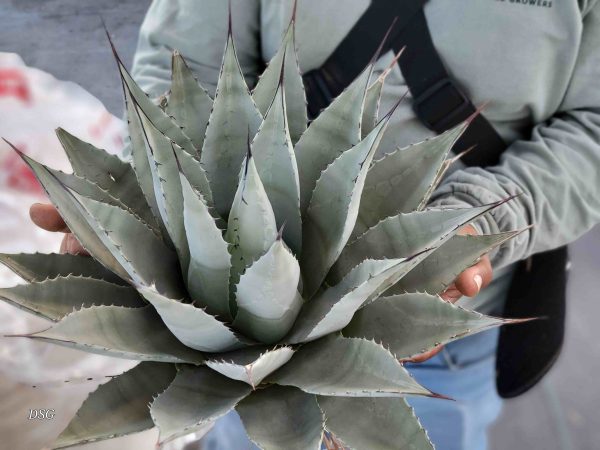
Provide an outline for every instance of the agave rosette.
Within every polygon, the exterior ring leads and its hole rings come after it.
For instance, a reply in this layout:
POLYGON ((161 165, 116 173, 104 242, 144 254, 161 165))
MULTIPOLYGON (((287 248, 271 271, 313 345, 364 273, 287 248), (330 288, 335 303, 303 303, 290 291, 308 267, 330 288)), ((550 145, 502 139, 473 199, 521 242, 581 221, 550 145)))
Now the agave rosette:
POLYGON ((425 209, 428 199, 449 164, 448 153, 468 124, 462 124, 432 139, 374 158, 392 113, 376 119, 383 76, 371 83, 372 64, 307 127, 306 100, 296 56, 293 20, 280 48, 251 94, 238 64, 230 27, 215 99, 199 86, 180 54, 174 53, 171 94, 157 106, 137 85, 117 57, 125 93, 132 159, 126 162, 59 129, 58 136, 73 166, 72 175, 51 169, 22 154, 75 235, 92 257, 56 254, 1 254, 1 260, 29 283, 0 290, 3 300, 53 322, 50 327, 27 337, 96 353, 142 361, 94 391, 53 445, 58 448, 120 436, 159 426, 161 443, 207 427, 235 407, 251 439, 263 449, 318 449, 326 429, 351 448, 433 448, 403 396, 411 395, 436 396, 413 379, 400 362, 435 346, 506 322, 446 303, 436 295, 477 258, 514 235, 458 236, 457 230, 497 205, 467 209, 425 209))

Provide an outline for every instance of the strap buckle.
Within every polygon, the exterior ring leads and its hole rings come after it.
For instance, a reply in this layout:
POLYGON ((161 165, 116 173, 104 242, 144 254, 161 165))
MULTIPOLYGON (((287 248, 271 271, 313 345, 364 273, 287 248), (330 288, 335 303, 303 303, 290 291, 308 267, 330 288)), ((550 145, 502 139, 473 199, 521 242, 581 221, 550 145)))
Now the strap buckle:
POLYGON ((467 98, 454 84, 447 76, 438 81, 414 98, 413 103, 413 109, 424 125, 428 128, 439 133, 445 131, 458 123, 470 113, 472 108, 471 103, 467 98))

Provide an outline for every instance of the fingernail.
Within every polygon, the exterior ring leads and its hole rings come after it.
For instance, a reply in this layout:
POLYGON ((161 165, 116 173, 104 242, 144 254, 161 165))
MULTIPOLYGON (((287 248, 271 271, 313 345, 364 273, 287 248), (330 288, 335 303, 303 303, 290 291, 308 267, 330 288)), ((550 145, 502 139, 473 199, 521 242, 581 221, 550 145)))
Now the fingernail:
POLYGON ((478 288, 478 290, 480 290, 482 285, 482 279, 481 275, 478 274, 474 276, 473 280, 477 286, 478 288))

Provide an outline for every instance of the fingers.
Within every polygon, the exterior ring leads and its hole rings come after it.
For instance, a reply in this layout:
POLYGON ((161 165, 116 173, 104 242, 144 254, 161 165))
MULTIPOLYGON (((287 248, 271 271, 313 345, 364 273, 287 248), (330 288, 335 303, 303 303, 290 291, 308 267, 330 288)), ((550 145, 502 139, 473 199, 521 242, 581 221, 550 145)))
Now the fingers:
POLYGON ((69 232, 68 227, 54 206, 49 204, 34 203, 30 208, 29 212, 31 220, 39 227, 45 230, 53 232, 69 232))
POLYGON ((462 297, 463 293, 461 292, 457 289, 455 284, 454 283, 448 287, 445 291, 440 294, 440 297, 445 300, 451 303, 455 303, 457 301, 462 297))
POLYGON ((81 245, 73 234, 67 233, 64 237, 61 243, 60 252, 64 254, 83 255, 90 255, 81 245))
POLYGON ((488 257, 484 255, 478 263, 470 267, 461 273, 454 282, 456 289, 466 296, 471 297, 475 296, 492 281, 492 267, 488 257))
MULTIPOLYGON (((454 283, 439 295, 445 300, 455 303, 462 296, 474 297, 491 282, 493 273, 491 264, 488 255, 481 258, 476 264, 468 268, 460 274, 459 274, 454 283)), ((458 231, 457 235, 476 235, 478 231, 470 224, 463 227, 458 231)))
POLYGON ((61 253, 88 255, 90 254, 83 248, 74 235, 70 233, 69 229, 64 221, 54 206, 49 204, 36 203, 31 206, 29 211, 31 220, 39 227, 45 230, 53 232, 61 232, 66 233, 61 243, 60 250, 61 253))
MULTIPOLYGON (((448 287, 445 291, 440 294, 441 298, 452 303, 456 302, 464 295, 470 297, 474 297, 491 282, 493 273, 491 264, 488 255, 484 256, 475 264, 459 274, 454 283, 448 287)), ((443 349, 443 345, 439 345, 430 350, 406 360, 402 362, 422 363, 436 355, 443 349)), ((471 225, 466 225, 456 234, 463 235, 476 235, 478 231, 471 225)))
POLYGON ((408 359, 401 361, 404 362, 417 363, 421 363, 431 358, 436 355, 443 349, 443 345, 439 345, 430 350, 422 353, 418 355, 408 359))

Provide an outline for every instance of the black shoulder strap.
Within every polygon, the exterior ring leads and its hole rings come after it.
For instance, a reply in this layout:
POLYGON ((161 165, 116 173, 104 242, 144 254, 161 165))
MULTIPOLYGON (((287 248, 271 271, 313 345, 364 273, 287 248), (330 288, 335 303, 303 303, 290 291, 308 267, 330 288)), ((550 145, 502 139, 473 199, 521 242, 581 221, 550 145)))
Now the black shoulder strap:
MULTIPOLYGON (((399 18, 384 48, 385 52, 393 48, 396 52, 405 47, 405 51, 399 59, 399 65, 413 98, 413 108, 417 116, 426 127, 440 134, 463 121, 476 112, 476 108, 452 80, 434 46, 423 10, 425 0, 372 0, 371 4, 341 43, 320 68, 306 73, 304 77, 309 107, 309 115, 313 118, 350 84, 368 63, 394 18, 399 18)), ((470 166, 487 166, 496 164, 506 145, 486 119, 479 113, 454 148, 459 152, 475 145, 480 149, 464 155, 461 161, 470 166)))

